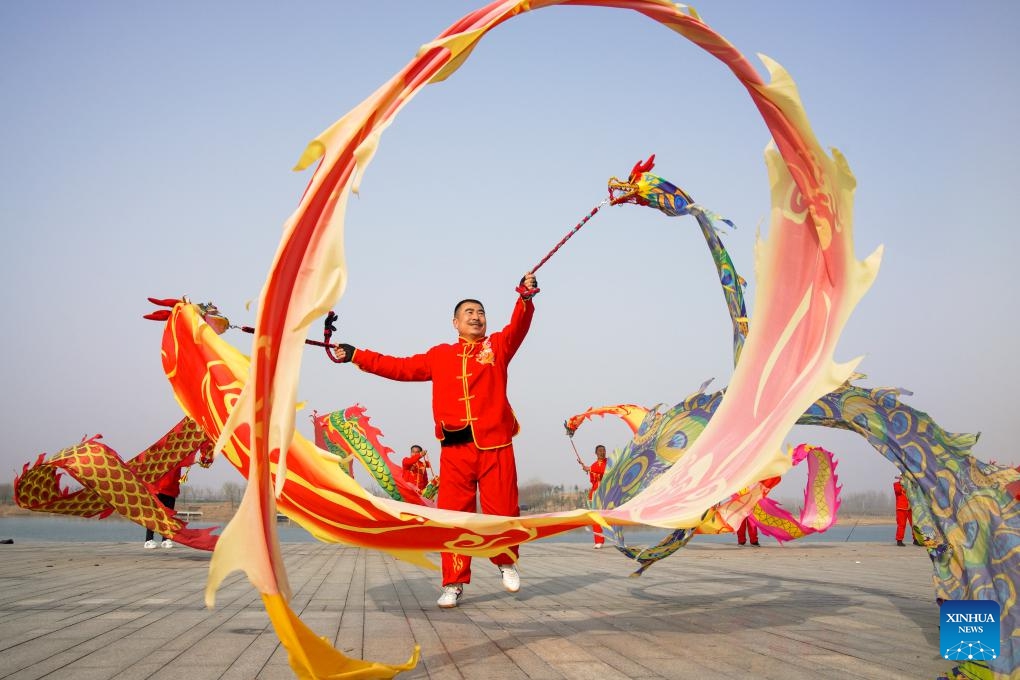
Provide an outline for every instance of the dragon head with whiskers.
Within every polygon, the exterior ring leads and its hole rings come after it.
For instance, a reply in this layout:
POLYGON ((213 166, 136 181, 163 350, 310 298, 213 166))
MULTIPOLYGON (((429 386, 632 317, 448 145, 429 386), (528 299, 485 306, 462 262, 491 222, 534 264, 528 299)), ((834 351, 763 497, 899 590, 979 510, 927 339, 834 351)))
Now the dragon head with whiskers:
POLYGON ((626 182, 612 176, 608 183, 611 204, 631 203, 653 207, 670 216, 679 216, 689 214, 689 207, 695 202, 685 191, 668 181, 649 172, 654 166, 655 155, 653 153, 647 160, 637 162, 633 167, 626 182))

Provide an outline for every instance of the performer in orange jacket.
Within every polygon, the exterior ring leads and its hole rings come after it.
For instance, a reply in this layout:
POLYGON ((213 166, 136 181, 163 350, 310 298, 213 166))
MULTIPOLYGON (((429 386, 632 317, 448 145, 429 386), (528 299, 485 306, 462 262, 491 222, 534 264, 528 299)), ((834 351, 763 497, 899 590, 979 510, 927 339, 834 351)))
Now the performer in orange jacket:
MULTIPOLYGON (((896 542, 897 546, 905 546, 903 540, 907 523, 911 523, 911 518, 910 505, 901 483, 901 475, 897 475, 893 485, 895 500, 897 529, 896 530, 896 542)), ((915 539, 914 544, 918 543, 915 539)))
POLYGON ((402 459, 402 480, 414 486, 416 490, 421 491, 428 483, 427 472, 428 462, 425 458, 426 454, 420 445, 415 444, 410 447, 410 455, 402 459))
MULTIPOLYGON (((588 473, 591 486, 588 500, 591 502, 596 491, 605 472, 607 462, 606 459, 606 450, 604 445, 598 444, 595 449, 596 461, 592 465, 588 466, 581 463, 582 468, 588 473)), ((601 525, 595 523, 592 527, 594 542, 593 549, 601 549, 604 543, 604 537, 601 525)))
MULTIPOLYGON (((366 372, 399 381, 431 381, 435 433, 441 444, 440 464, 443 482, 438 493, 437 506, 443 509, 474 512, 477 491, 483 513, 507 516, 519 516, 517 476, 512 439, 520 428, 506 395, 508 366, 529 331, 534 311, 532 297, 539 291, 534 275, 528 272, 517 289, 519 296, 507 327, 488 336, 484 306, 478 300, 466 299, 454 306, 453 328, 458 332, 458 342, 436 345, 422 354, 401 358, 343 344, 337 352, 338 359, 350 361, 366 372)), ((442 553, 443 593, 437 604, 442 608, 456 607, 464 587, 471 579, 471 557, 452 553, 442 553)), ((489 559, 500 569, 504 589, 516 593, 521 586, 515 564, 519 550, 514 546, 511 555, 501 554, 489 559)))

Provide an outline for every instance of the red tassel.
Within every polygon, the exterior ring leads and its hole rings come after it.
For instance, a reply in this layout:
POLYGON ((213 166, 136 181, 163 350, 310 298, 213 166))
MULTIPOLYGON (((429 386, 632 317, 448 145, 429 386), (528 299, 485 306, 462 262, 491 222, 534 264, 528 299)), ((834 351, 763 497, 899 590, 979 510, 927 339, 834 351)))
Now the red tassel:
POLYGON ((654 166, 655 153, 653 154, 645 161, 639 161, 634 165, 630 174, 630 181, 633 182, 642 174, 651 170, 654 166))
POLYGON ((147 297, 148 301, 158 306, 167 307, 172 308, 182 300, 173 298, 159 299, 151 297, 147 297))
POLYGON ((158 310, 148 314, 144 315, 143 314, 143 318, 151 320, 160 321, 165 321, 169 319, 171 315, 171 311, 167 310, 158 310))

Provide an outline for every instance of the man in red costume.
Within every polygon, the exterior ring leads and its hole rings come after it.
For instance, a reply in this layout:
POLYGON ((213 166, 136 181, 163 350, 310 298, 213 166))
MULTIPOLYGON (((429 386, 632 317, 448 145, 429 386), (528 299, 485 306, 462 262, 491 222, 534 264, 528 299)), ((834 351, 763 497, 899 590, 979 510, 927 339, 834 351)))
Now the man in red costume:
MULTIPOLYGON (((750 537, 750 545, 754 547, 760 547, 758 536, 758 528, 749 515, 742 520, 736 532, 737 535, 738 545, 742 546, 747 543, 747 538, 750 537)), ((764 492, 763 497, 768 495, 773 488, 781 481, 781 476, 776 476, 760 481, 764 492)))
MULTIPOLYGON (((195 457, 192 453, 171 470, 152 484, 152 488, 157 494, 159 501, 171 511, 175 508, 176 500, 180 493, 180 486, 182 477, 186 478, 187 472, 186 468, 194 463, 195 457)), ((175 546, 170 536, 162 536, 162 541, 159 545, 154 541, 155 532, 151 529, 147 529, 144 546, 145 549, 154 549, 160 546, 165 549, 169 549, 175 546)))
POLYGON ((760 547, 757 528, 746 516, 741 522, 737 530, 737 535, 738 545, 742 546, 747 543, 747 538, 750 537, 750 545, 754 547, 760 547))
POLYGON ((410 455, 402 459, 402 480, 412 485, 416 490, 421 491, 428 483, 427 472, 428 462, 425 457, 426 453, 419 444, 411 445, 410 451, 410 455))
MULTIPOLYGON (((606 468, 606 450, 604 445, 598 444, 595 449, 596 461, 592 465, 588 466, 581 463, 582 468, 588 473, 591 486, 589 493, 589 504, 592 500, 595 492, 598 488, 606 468)), ((601 525, 595 523, 592 527, 594 539, 593 549, 602 549, 604 542, 604 537, 601 525)))
POLYGON ((895 500, 897 529, 896 530, 896 546, 905 546, 903 539, 905 535, 905 530, 906 524, 911 522, 911 518, 910 505, 901 483, 901 475, 897 475, 893 485, 895 500))
MULTIPOLYGON (((432 381, 432 402, 436 436, 441 442, 440 464, 443 482, 438 493, 437 506, 442 509, 472 512, 476 510, 476 489, 483 513, 507 516, 519 516, 517 476, 512 439, 519 432, 519 425, 506 396, 508 366, 529 331, 534 311, 533 296, 539 292, 534 274, 527 273, 516 290, 519 296, 508 325, 500 331, 488 336, 484 306, 475 299, 462 300, 454 308, 453 326, 458 334, 458 342, 437 345, 421 354, 402 358, 385 355, 369 350, 341 344, 336 357, 352 362, 364 371, 396 381, 432 381)), ((442 608, 456 607, 464 587, 471 579, 471 556, 443 552, 442 556, 443 592, 437 603, 442 608)), ((519 550, 514 546, 506 553, 489 558, 500 569, 504 590, 518 592, 520 580, 515 564, 519 550)))

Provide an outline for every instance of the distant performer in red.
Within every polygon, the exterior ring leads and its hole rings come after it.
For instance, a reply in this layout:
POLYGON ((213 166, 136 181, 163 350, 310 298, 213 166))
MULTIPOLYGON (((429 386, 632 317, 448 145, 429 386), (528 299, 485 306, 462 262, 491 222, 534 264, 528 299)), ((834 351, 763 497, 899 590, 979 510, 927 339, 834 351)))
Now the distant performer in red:
POLYGON ((403 481, 407 482, 414 486, 419 492, 427 486, 428 482, 427 468, 430 466, 426 457, 427 454, 420 445, 415 444, 410 447, 410 455, 402 459, 402 475, 403 481))
MULTIPOLYGON (((750 538, 750 545, 754 547, 760 547, 757 526, 751 521, 751 516, 749 515, 743 519, 738 527, 736 534, 737 534, 738 545, 742 546, 747 543, 747 538, 750 538)), ((781 480, 781 475, 761 480, 761 484, 764 488, 764 495, 767 495, 781 480)))
MULTIPOLYGON (((582 468, 588 473, 591 486, 588 499, 591 503, 595 492, 598 488, 601 480, 605 473, 606 465, 606 451, 605 446, 600 444, 595 447, 596 460, 589 466, 585 465, 581 463, 582 468)), ((594 524, 592 528, 594 539, 593 549, 601 549, 604 543, 604 537, 602 527, 598 524, 594 524)))
MULTIPOLYGON (((152 485, 160 502, 172 511, 175 507, 176 500, 180 493, 180 487, 182 476, 186 479, 187 473, 186 468, 194 462, 194 455, 182 459, 180 464, 168 472, 154 483, 152 485)), ((162 542, 158 544, 154 541, 155 531, 146 528, 146 535, 144 545, 144 549, 153 549, 160 547, 168 550, 175 545, 169 536, 162 536, 162 542)))
MULTIPOLYGON (((1020 481, 1019 481, 1008 484, 1006 488, 1009 493, 1013 495, 1016 500, 1020 500, 1020 481)), ((1020 465, 1016 469, 1020 472, 1020 465)))
MULTIPOLYGON (((539 292, 534 274, 526 273, 517 289, 518 296, 509 323, 501 330, 488 336, 485 310, 480 300, 464 299, 454 307, 453 326, 459 336, 456 342, 436 345, 424 353, 402 358, 341 344, 336 356, 342 361, 351 361, 364 371, 397 381, 431 381, 435 433, 441 444, 440 464, 443 482, 438 491, 437 506, 442 509, 476 512, 476 494, 483 513, 519 517, 517 474, 512 439, 519 431, 519 424, 507 398, 508 366, 528 333, 534 313, 533 296, 539 292)), ((443 592, 437 603, 440 608, 456 608, 464 586, 471 581, 471 556, 443 552, 442 557, 443 592)), ((504 590, 514 593, 520 589, 520 578, 516 568, 518 548, 514 545, 508 552, 489 558, 500 570, 504 590)))
POLYGON ((757 528, 746 516, 740 524, 737 531, 737 535, 738 545, 742 546, 746 544, 749 537, 750 539, 750 545, 756 547, 760 547, 757 528))
POLYGON ((901 483, 902 475, 897 475, 894 482, 893 487, 895 496, 896 518, 897 525, 896 534, 896 546, 905 546, 903 541, 906 525, 911 522, 910 504, 901 483))

